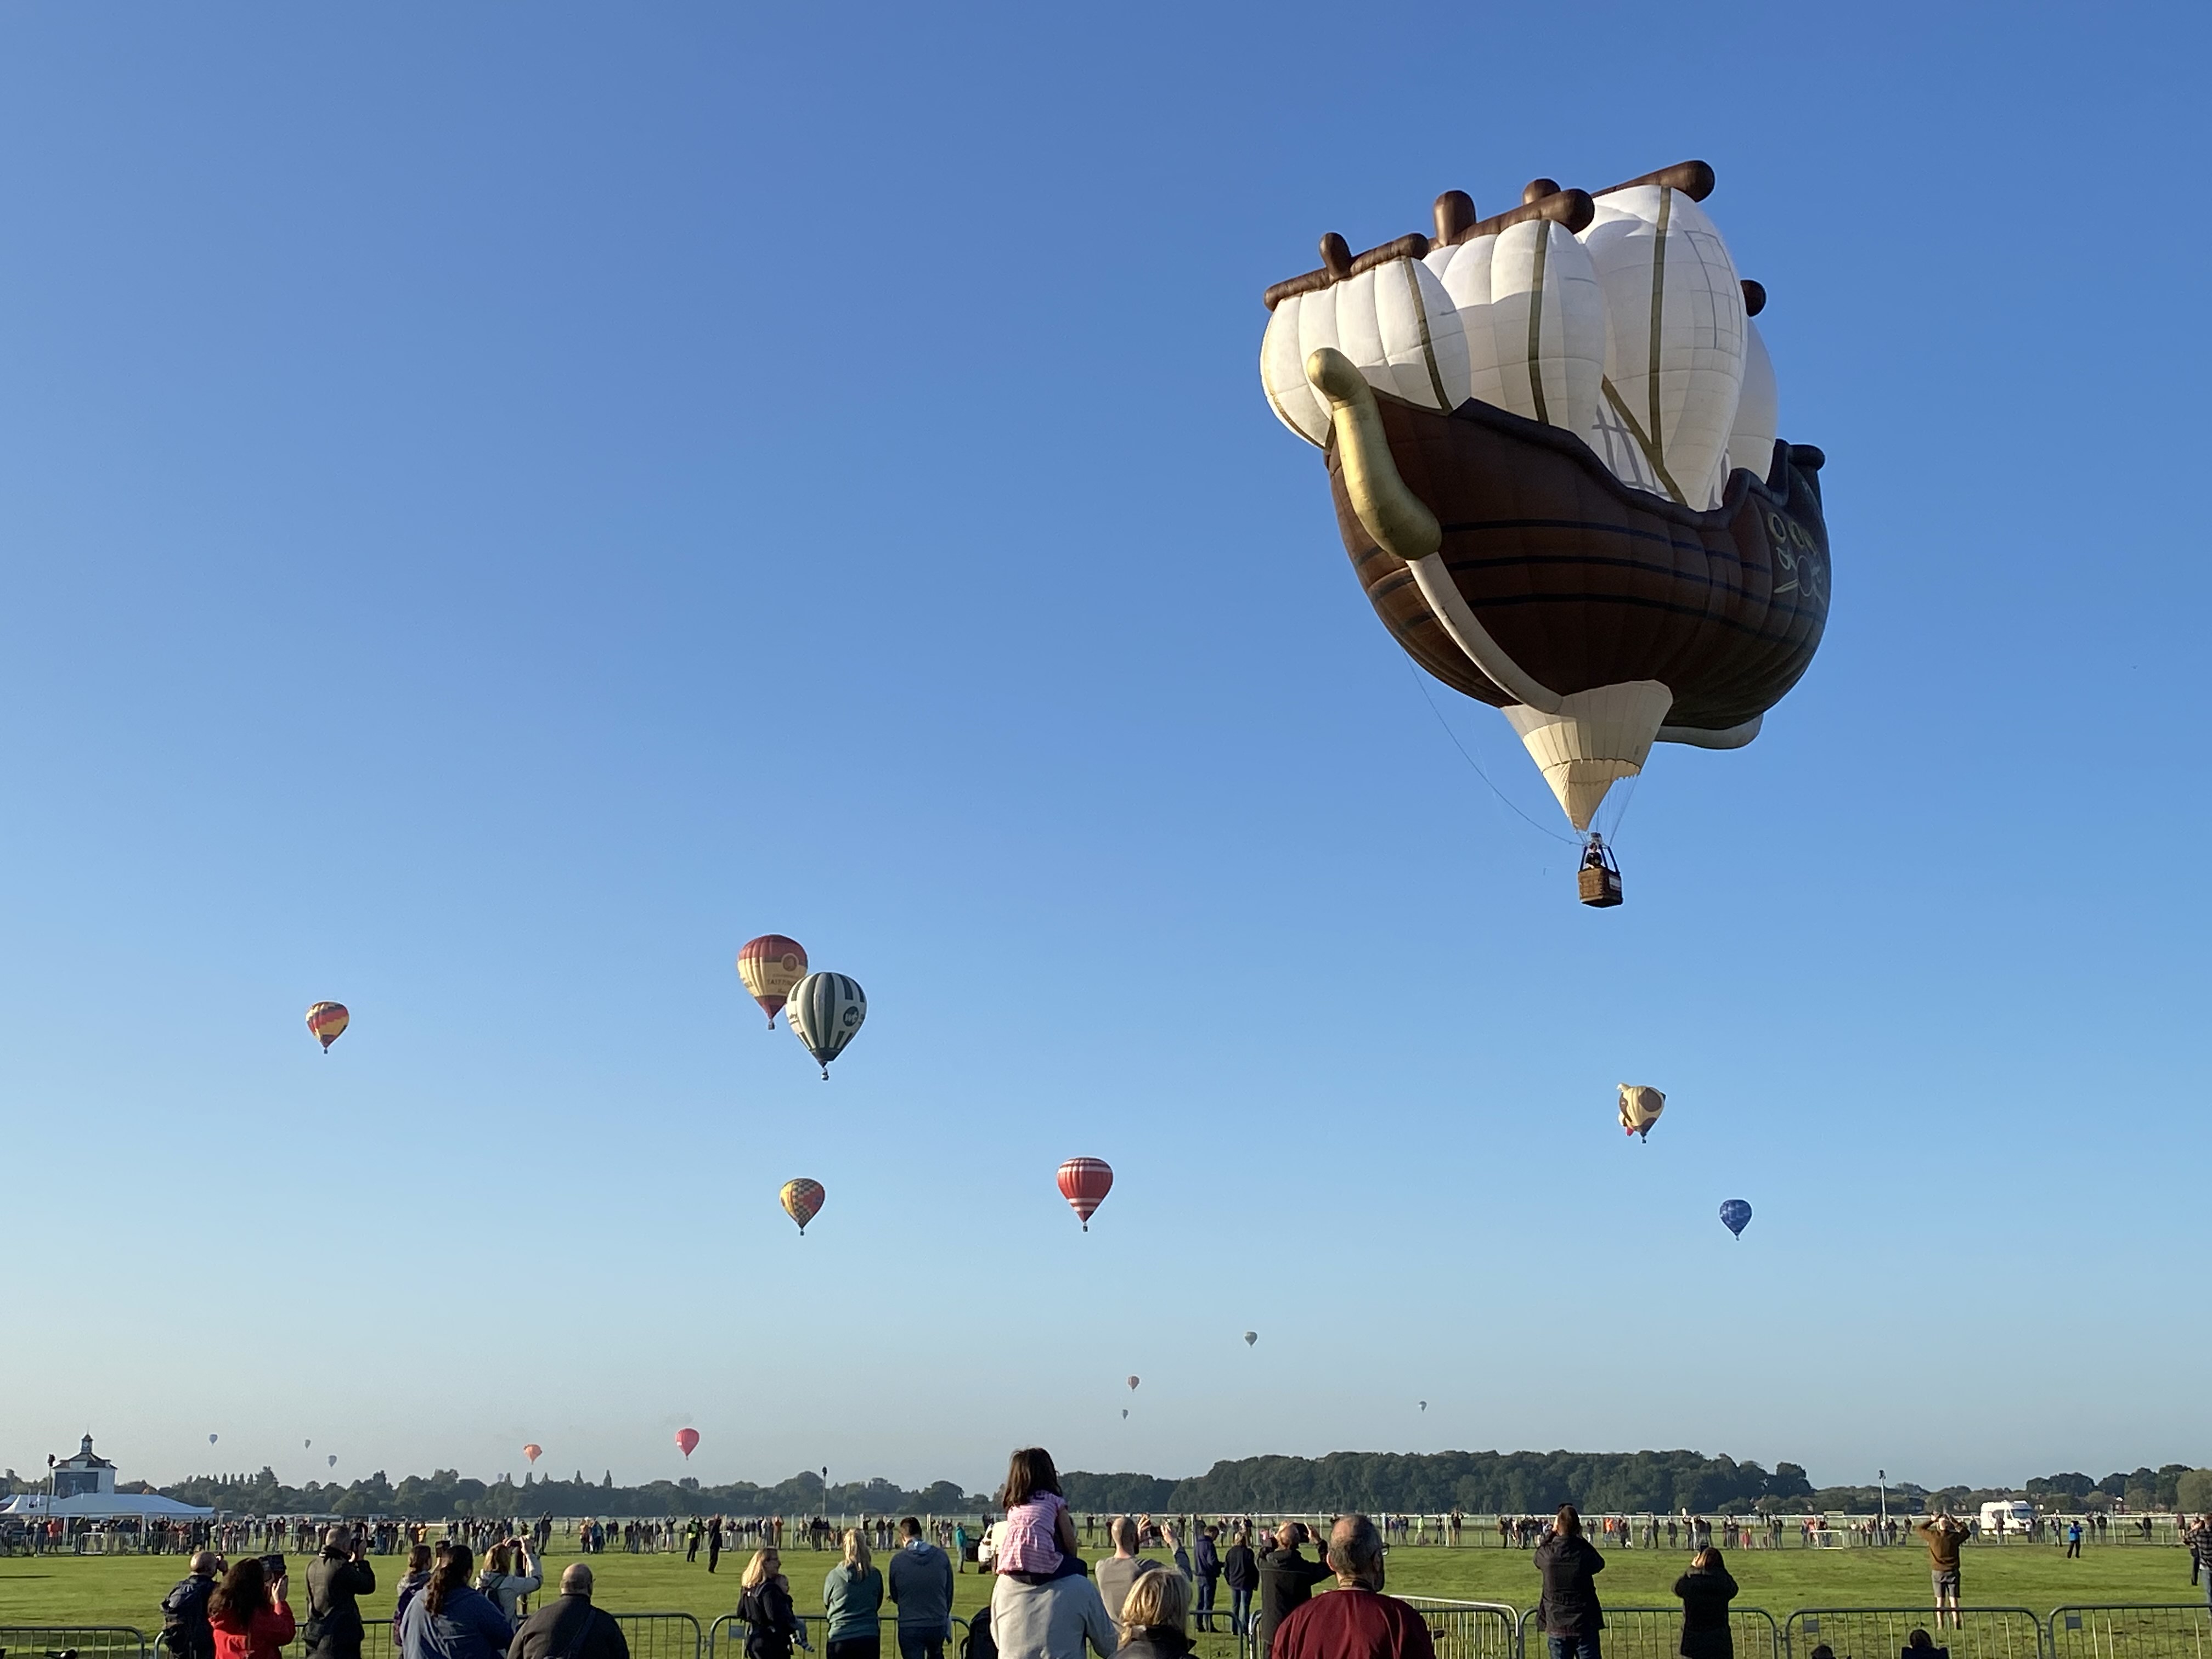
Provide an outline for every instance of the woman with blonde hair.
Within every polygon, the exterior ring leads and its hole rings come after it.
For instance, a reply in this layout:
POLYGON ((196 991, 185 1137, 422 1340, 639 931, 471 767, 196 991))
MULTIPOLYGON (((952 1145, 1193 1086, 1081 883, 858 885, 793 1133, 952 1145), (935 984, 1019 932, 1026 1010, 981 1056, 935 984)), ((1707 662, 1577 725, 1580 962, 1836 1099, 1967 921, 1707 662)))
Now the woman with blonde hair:
POLYGON ((1158 1569, 1139 1575, 1130 1588, 1116 1620, 1124 1635, 1115 1659, 1182 1659, 1194 1645, 1184 1629, 1190 1598, 1187 1579, 1179 1572, 1158 1569))
POLYGON ((741 1595, 736 1614, 748 1627, 744 1644, 746 1659, 789 1659, 799 1632, 789 1583, 781 1572, 780 1552, 770 1544, 757 1550, 741 1577, 741 1595))
POLYGON ((883 1575, 873 1565, 868 1546, 857 1528, 848 1528, 843 1534, 843 1559, 824 1578, 823 1603, 827 1623, 827 1659, 880 1659, 880 1636, 878 1620, 884 1595, 883 1575))
POLYGON ((1739 1590, 1718 1550, 1709 1547, 1700 1549, 1692 1559, 1689 1571, 1677 1578, 1672 1591, 1683 1603, 1683 1622, 1679 1650, 1685 1659, 1735 1659, 1729 1605, 1739 1590))
POLYGON ((524 1600, 543 1586, 542 1569, 525 1540, 516 1536, 495 1545, 489 1553, 484 1570, 478 1575, 477 1588, 494 1602, 512 1624, 519 1624, 526 1611, 524 1600))

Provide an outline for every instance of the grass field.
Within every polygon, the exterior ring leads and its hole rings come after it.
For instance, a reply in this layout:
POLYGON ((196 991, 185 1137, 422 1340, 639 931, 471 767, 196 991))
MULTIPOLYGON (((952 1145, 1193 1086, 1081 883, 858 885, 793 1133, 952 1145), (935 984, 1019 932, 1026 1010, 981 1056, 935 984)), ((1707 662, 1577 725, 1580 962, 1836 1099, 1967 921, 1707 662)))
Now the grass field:
MULTIPOLYGON (((2190 1585, 2188 1556, 2178 1547, 2105 1547, 2069 1562, 2057 1547, 2016 1545, 1969 1548, 1965 1558, 1964 1583, 1966 1604, 2024 1606, 2042 1613, 2062 1603, 2202 1601, 2203 1591, 2190 1585)), ((156 1629, 160 1598, 185 1569, 179 1557, 51 1557, 0 1559, 0 1625, 116 1624, 156 1629)), ((1743 1587, 1741 1601, 1781 1613, 1803 1607, 1925 1605, 1930 1589, 1923 1551, 1914 1547, 1814 1551, 1789 1547, 1728 1553, 1731 1570, 1743 1587)), ((599 1605, 620 1611, 669 1610, 691 1613, 704 1625, 733 1607, 745 1554, 726 1555, 716 1576, 680 1557, 610 1553, 593 1558, 599 1605)), ((1389 1589, 1404 1594, 1499 1601, 1526 1608, 1536 1601, 1536 1577, 1528 1552, 1399 1547, 1389 1557, 1389 1589)), ((1670 1605, 1670 1586, 1686 1559, 1677 1551, 1610 1551, 1600 1590, 1614 1605, 1670 1605)), ((786 1552, 786 1568, 802 1614, 819 1611, 821 1578, 837 1558, 801 1547, 786 1552)), ((362 1606, 370 1618, 388 1616, 399 1558, 372 1558, 380 1587, 362 1606)), ((957 1578, 956 1612, 963 1616, 987 1601, 990 1580, 971 1571, 957 1578)), ((573 1556, 572 1544, 556 1536, 550 1562, 554 1571, 573 1556)), ((304 1605, 297 1562, 292 1594, 295 1612, 304 1605)))

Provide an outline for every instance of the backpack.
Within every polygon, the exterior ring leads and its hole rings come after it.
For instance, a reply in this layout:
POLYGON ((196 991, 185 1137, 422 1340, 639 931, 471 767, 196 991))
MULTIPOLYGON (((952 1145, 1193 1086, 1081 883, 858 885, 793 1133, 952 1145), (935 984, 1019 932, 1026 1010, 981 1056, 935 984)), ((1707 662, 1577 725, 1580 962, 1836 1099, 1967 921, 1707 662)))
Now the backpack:
POLYGON ((206 1607, 214 1587, 213 1581, 194 1576, 179 1582, 160 1604, 164 1620, 159 1640, 170 1654, 181 1657, 196 1651, 205 1652, 212 1649, 212 1633, 206 1607))

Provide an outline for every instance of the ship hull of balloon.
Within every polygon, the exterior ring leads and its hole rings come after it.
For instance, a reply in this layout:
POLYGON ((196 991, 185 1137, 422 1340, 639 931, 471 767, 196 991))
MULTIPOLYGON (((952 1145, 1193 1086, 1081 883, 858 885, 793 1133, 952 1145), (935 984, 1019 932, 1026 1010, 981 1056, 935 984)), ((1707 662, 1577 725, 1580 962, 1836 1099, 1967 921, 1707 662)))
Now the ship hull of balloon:
MULTIPOLYGON (((1719 506, 1701 513, 1621 483, 1577 435, 1473 399, 1447 415, 1379 392, 1376 396, 1393 459, 1404 481, 1443 526, 1442 558, 1460 592, 1505 655, 1534 679, 1562 696, 1627 682, 1660 682, 1674 695, 1667 726, 1722 732, 1749 722, 1773 706, 1806 672, 1822 637, 1828 605, 1828 552, 1815 450, 1778 443, 1767 479, 1739 469, 1729 477, 1719 506)), ((1474 667, 1429 607, 1409 567, 1376 545, 1354 513, 1333 435, 1327 454, 1340 535, 1370 603, 1401 647, 1428 672, 1468 696, 1502 708, 1518 701, 1474 667)))

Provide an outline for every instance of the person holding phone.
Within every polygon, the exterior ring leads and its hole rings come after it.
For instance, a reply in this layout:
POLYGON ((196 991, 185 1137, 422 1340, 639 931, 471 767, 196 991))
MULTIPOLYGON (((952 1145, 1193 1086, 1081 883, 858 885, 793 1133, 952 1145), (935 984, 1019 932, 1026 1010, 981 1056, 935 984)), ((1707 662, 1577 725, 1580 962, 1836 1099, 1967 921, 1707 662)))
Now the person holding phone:
POLYGON ((367 1540, 356 1537, 349 1525, 331 1525, 324 1531, 320 1552, 307 1570, 309 1614, 304 1633, 310 1659, 361 1659, 364 1636, 363 1620, 357 1604, 358 1596, 373 1593, 377 1586, 373 1567, 364 1559, 367 1540))
POLYGON ((244 1559, 229 1568, 209 1599, 208 1613, 216 1659, 281 1659, 282 1650, 295 1638, 296 1623, 286 1599, 288 1577, 281 1572, 271 1578, 263 1557, 244 1559))

